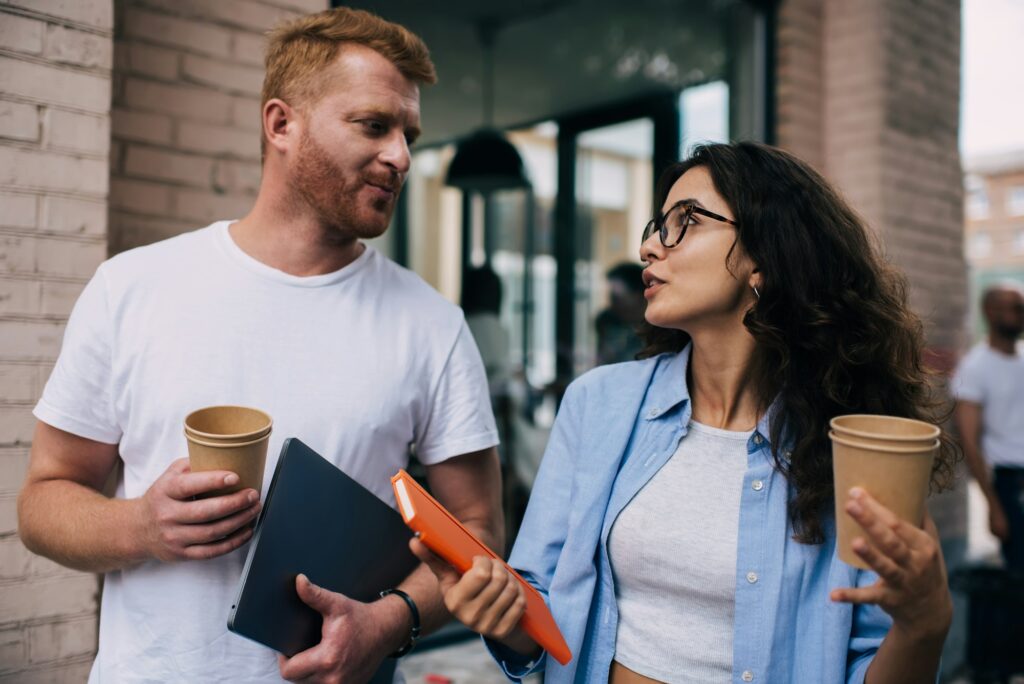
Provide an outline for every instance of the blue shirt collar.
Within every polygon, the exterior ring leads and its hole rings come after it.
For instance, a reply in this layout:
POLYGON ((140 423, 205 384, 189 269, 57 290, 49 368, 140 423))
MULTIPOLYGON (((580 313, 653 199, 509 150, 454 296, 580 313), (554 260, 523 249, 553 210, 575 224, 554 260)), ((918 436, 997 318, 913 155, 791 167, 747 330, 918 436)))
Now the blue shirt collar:
MULTIPOLYGON (((644 408, 643 418, 648 421, 657 419, 683 402, 689 403, 690 399, 686 378, 692 349, 692 343, 688 343, 679 353, 661 355, 658 360, 658 365, 653 375, 644 408)), ((781 396, 777 395, 759 420, 752 438, 757 444, 763 443, 771 447, 771 427, 782 408, 781 396), (759 436, 760 442, 755 438, 759 436)), ((787 438, 783 435, 783 444, 787 438)))

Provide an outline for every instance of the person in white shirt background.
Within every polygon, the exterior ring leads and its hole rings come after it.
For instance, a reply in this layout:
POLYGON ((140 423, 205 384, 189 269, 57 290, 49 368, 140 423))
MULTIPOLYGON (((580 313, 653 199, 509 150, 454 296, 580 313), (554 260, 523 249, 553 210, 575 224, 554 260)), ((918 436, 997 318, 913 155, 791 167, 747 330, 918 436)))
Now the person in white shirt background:
POLYGON ((1024 350, 1018 340, 1024 330, 1024 286, 1015 282, 1003 282, 988 287, 982 297, 982 310, 988 325, 987 339, 974 346, 960 363, 952 385, 957 401, 955 414, 965 456, 971 473, 978 483, 988 503, 990 531, 1000 540, 1003 559, 1008 568, 1024 573, 1024 350))

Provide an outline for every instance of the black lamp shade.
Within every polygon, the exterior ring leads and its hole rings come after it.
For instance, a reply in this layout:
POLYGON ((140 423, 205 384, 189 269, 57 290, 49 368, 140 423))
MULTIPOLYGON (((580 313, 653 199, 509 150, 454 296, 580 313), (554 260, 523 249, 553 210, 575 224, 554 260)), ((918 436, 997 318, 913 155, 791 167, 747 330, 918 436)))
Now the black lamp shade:
POLYGON ((459 143, 455 154, 449 166, 445 183, 465 191, 470 190, 483 192, 530 187, 522 159, 516 149, 501 132, 493 129, 481 129, 459 143))

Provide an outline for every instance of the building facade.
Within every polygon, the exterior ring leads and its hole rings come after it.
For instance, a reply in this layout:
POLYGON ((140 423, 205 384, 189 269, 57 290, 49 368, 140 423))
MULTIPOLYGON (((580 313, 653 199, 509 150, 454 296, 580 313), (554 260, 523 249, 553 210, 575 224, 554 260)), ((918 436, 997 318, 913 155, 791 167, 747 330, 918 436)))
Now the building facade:
POLYGON ((1002 154, 965 159, 965 215, 964 246, 967 259, 969 290, 969 333, 972 340, 978 340, 985 335, 985 323, 980 310, 979 299, 986 286, 999 281, 1012 279, 1024 285, 1024 150, 1002 154))

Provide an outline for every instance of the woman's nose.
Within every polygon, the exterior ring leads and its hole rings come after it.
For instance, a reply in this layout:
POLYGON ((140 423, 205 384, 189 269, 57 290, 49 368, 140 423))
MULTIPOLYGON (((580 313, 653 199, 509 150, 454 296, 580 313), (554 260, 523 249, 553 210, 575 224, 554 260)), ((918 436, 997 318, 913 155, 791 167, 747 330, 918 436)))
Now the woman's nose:
POLYGON ((663 255, 662 250, 665 248, 661 244, 660 239, 656 231, 641 244, 639 252, 641 261, 645 262, 649 262, 660 259, 663 255))

